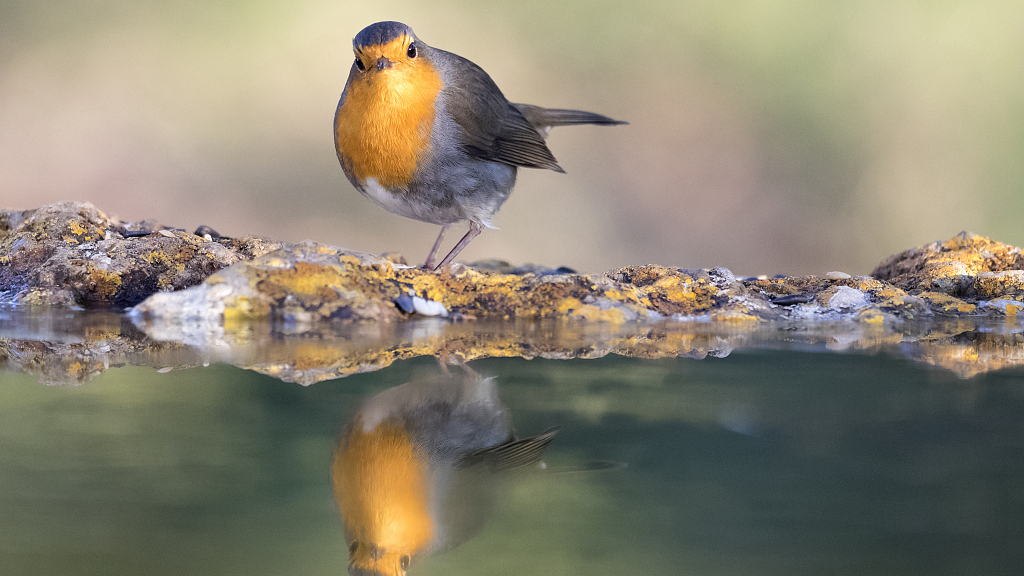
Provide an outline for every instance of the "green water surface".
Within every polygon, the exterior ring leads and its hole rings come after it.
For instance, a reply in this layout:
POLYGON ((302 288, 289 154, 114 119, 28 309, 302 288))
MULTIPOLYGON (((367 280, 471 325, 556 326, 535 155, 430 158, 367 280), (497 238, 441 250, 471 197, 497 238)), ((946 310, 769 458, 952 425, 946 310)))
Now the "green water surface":
MULTIPOLYGON (((490 359, 470 363, 477 371, 497 377, 500 395, 521 435, 562 427, 544 458, 551 471, 522 478, 508 490, 480 533, 453 551, 414 561, 410 575, 470 574, 577 575, 669 574, 712 575, 1022 574, 1024 560, 1024 370, 1006 370, 967 379, 892 356, 765 350, 736 352, 726 358, 641 360, 613 356, 597 360, 490 359), (601 460, 626 466, 603 471, 563 472, 575 465, 601 460)), ((330 461, 340 429, 366 397, 439 369, 432 358, 398 362, 387 369, 303 387, 223 364, 164 373, 143 367, 114 368, 79 386, 44 386, 31 376, 0 372, 0 573, 6 575, 217 574, 345 574, 347 552, 329 481, 330 461)))

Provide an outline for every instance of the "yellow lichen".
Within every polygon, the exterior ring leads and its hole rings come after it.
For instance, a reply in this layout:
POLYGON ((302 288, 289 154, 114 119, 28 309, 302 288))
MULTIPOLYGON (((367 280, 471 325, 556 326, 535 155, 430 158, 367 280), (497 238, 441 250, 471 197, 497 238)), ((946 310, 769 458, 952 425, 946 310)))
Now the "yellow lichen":
POLYGON ((420 274, 414 278, 412 283, 414 289, 418 295, 428 300, 443 301, 445 295, 445 291, 441 282, 437 276, 432 274, 420 274))
POLYGON ((224 312, 225 325, 240 323, 251 320, 265 318, 270 314, 271 310, 269 304, 261 299, 244 296, 239 296, 229 300, 226 304, 224 312))
POLYGON ((615 288, 609 288, 604 291, 603 295, 610 299, 628 304, 638 305, 646 309, 651 308, 651 301, 644 291, 632 285, 622 285, 621 287, 625 292, 615 288))
POLYGON ((758 322, 758 317, 735 310, 722 310, 709 315, 712 321, 722 323, 744 325, 758 322))
POLYGON ((857 315, 857 320, 863 323, 878 325, 884 324, 886 317, 880 310, 870 308, 860 311, 857 315))
POLYGON ((90 268, 89 275, 90 288, 95 295, 105 300, 111 299, 116 293, 122 283, 122 279, 120 275, 101 268, 90 268))
POLYGON ((666 277, 655 282, 653 286, 656 291, 664 297, 669 300, 678 302, 685 299, 692 300, 696 300, 696 295, 691 291, 684 289, 685 282, 680 278, 666 277))
POLYGON ((298 344, 292 354, 292 359, 291 363, 295 369, 302 370, 318 369, 331 366, 337 364, 339 359, 344 357, 343 351, 339 348, 318 343, 312 343, 310 344, 298 344))
POLYGON ((598 306, 583 303, 579 300, 575 298, 565 298, 557 307, 558 315, 568 318, 610 323, 615 324, 620 324, 626 322, 627 317, 624 311, 618 308, 613 307, 604 309, 598 306))
POLYGON ((272 275, 268 276, 267 281, 271 282, 293 294, 309 295, 322 294, 325 287, 338 286, 342 277, 338 269, 321 265, 304 262, 296 262, 291 268, 279 271, 272 275))
POLYGON ((943 311, 948 312, 970 313, 976 310, 977 306, 943 293, 935 292, 924 292, 919 295, 919 297, 933 304, 941 307, 943 311))

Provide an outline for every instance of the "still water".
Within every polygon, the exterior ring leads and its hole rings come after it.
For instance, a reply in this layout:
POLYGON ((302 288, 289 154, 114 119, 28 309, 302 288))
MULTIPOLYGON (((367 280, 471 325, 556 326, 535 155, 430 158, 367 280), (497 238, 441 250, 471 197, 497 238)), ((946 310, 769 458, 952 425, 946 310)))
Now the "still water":
MULTIPOLYGON (((519 438, 559 427, 539 466, 507 478, 470 538, 441 554, 413 556, 408 574, 594 575, 653 574, 724 575, 1024 574, 1024 370, 1014 368, 966 378, 889 354, 738 350, 723 358, 482 359, 468 365, 489 377, 519 438)), ((332 465, 343 429, 369 398, 407 382, 438 377, 441 369, 432 358, 400 360, 383 370, 302 386, 222 363, 162 373, 148 367, 115 367, 78 386, 46 386, 30 375, 0 372, 0 573, 7 575, 176 574, 346 574, 349 551, 332 484, 332 465)))

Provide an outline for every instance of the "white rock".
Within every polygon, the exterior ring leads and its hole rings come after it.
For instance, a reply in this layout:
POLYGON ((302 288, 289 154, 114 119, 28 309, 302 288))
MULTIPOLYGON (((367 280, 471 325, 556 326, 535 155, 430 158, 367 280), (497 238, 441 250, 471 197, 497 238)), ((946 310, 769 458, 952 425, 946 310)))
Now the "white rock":
POLYGON ((828 307, 835 309, 857 309, 869 305, 870 301, 866 294, 859 290, 845 286, 839 286, 828 302, 828 307))

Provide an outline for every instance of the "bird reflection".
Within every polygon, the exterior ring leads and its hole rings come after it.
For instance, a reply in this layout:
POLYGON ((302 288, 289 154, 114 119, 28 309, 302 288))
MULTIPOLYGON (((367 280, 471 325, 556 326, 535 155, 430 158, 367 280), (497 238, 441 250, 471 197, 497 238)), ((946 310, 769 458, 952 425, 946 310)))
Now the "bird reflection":
POLYGON ((414 381, 383 391, 367 401, 343 431, 332 465, 333 490, 342 516, 349 553, 349 574, 401 576, 417 558, 454 547, 474 535, 489 515, 503 481, 510 472, 537 466, 543 453, 557 432, 556 428, 534 437, 518 439, 514 436, 506 408, 499 401, 494 378, 483 378, 469 370, 464 374, 452 374, 430 380, 414 381))

